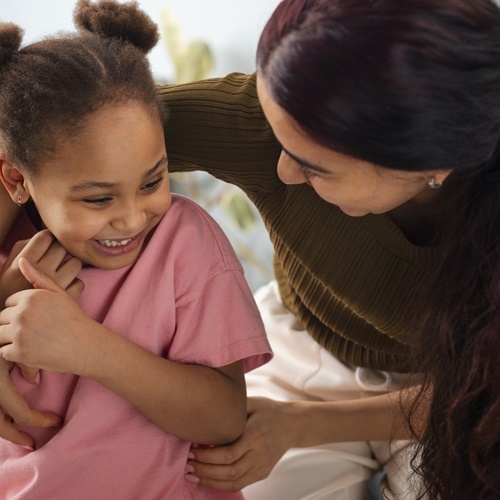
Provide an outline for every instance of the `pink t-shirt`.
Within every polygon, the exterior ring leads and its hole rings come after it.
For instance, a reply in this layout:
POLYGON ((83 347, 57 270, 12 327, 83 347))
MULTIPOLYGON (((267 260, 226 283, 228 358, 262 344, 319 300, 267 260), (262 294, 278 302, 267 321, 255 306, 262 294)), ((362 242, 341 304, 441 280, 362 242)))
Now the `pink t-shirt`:
MULTIPOLYGON (((79 303, 90 316, 148 350, 171 360, 217 367, 243 359, 246 372, 270 360, 271 352, 257 308, 244 278, 242 268, 225 236, 209 215, 189 200, 174 195, 171 208, 163 218, 137 261, 131 266, 115 270, 105 270, 89 267, 83 269, 80 275, 86 286, 79 303)), ((33 408, 53 412, 64 417, 64 426, 58 429, 25 428, 36 441, 36 451, 31 452, 0 438, 0 499, 138 500, 207 498, 211 499, 242 498, 240 493, 225 493, 200 486, 183 479, 190 443, 167 434, 138 411, 127 401, 93 380, 72 375, 42 371, 39 386, 29 385, 15 366, 11 374, 17 387, 33 408)), ((0 260, 2 266, 14 241, 34 234, 34 229, 23 214, 5 242, 0 260)))

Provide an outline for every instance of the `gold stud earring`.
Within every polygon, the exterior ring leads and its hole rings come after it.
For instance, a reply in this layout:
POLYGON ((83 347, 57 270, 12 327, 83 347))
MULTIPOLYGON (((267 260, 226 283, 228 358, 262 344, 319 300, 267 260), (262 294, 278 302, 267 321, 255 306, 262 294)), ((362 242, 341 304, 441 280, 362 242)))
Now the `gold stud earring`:
POLYGON ((438 183, 436 182, 434 177, 432 177, 428 183, 429 187, 432 189, 439 189, 442 185, 442 183, 438 183))

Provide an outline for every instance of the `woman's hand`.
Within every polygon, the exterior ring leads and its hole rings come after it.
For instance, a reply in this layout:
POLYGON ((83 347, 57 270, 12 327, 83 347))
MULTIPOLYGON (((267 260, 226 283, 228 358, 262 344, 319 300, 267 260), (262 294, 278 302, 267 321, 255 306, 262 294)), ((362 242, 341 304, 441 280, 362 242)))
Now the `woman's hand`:
POLYGON ((191 449, 195 459, 188 461, 188 469, 193 469, 191 479, 207 486, 221 490, 230 491, 238 491, 248 485, 267 477, 276 464, 287 450, 294 447, 300 432, 299 423, 288 411, 290 404, 262 398, 248 398, 248 416, 246 428, 242 436, 232 444, 209 449, 191 449))
POLYGON ((9 372, 13 364, 0 357, 0 437, 29 449, 33 449, 34 441, 29 435, 19 430, 15 427, 15 423, 28 426, 41 427, 49 427, 58 426, 62 423, 61 418, 54 414, 50 413, 39 412, 30 408, 26 401, 19 395, 13 383, 9 372))
MULTIPOLYGON (((266 478, 284 453, 291 448, 302 448, 340 442, 403 440, 413 439, 413 435, 406 422, 406 410, 402 410, 402 396, 406 405, 411 404, 415 395, 415 390, 409 389, 402 392, 385 393, 363 398, 341 401, 295 401, 281 402, 260 398, 249 398, 247 426, 242 436, 231 445, 210 449, 192 449, 193 459, 188 462, 189 479, 220 490, 237 491, 252 483, 266 478), (370 425, 366 425, 367 414, 370 418, 370 425)), ((424 403, 415 415, 412 424, 415 429, 425 428, 427 419, 427 408, 424 403)))
POLYGON ((25 259, 19 259, 19 267, 23 275, 36 288, 15 293, 6 300, 6 307, 0 314, 0 355, 6 360, 52 371, 80 374, 80 369, 85 356, 88 339, 86 333, 94 321, 88 317, 68 293, 60 287, 48 276, 41 272, 25 259))

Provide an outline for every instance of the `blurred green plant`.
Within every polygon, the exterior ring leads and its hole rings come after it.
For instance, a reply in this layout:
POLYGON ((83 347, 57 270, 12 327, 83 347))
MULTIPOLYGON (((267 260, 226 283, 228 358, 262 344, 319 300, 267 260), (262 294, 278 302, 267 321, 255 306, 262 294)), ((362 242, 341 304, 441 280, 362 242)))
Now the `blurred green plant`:
POLYGON ((183 36, 179 25, 172 15, 169 9, 163 8, 161 12, 161 28, 164 41, 166 42, 167 50, 175 67, 176 75, 173 83, 184 83, 207 78, 213 69, 214 61, 213 53, 208 43, 201 40, 186 41, 183 36))
MULTIPOLYGON (((247 279, 253 291, 273 278, 272 259, 272 246, 260 215, 242 190, 233 185, 222 182, 204 172, 181 173, 177 172, 170 174, 172 192, 187 196, 208 211, 221 226, 229 238, 244 268, 247 279)), ((182 34, 180 27, 168 9, 164 8, 161 12, 161 24, 162 38, 166 44, 167 49, 175 68, 175 77, 169 83, 178 84, 208 78, 214 66, 214 57, 209 44, 201 40, 186 41, 182 34)))

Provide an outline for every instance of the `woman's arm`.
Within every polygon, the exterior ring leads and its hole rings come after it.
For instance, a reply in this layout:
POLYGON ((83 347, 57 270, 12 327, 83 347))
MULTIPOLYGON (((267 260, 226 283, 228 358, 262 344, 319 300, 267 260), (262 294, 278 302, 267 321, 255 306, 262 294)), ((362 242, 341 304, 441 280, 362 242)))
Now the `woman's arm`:
POLYGON ((300 401, 292 402, 284 410, 290 414, 290 420, 297 422, 298 427, 295 439, 292 447, 308 447, 329 443, 342 442, 413 439, 415 431, 419 436, 424 430, 426 419, 426 409, 424 405, 420 405, 417 412, 413 414, 412 419, 413 432, 408 426, 407 421, 408 411, 413 400, 418 395, 419 387, 354 400, 333 402, 313 403, 300 401))
MULTIPOLYGON (((230 491, 237 491, 248 485, 267 477, 284 453, 291 448, 315 446, 328 443, 357 441, 410 439, 414 436, 406 424, 405 414, 406 409, 418 392, 418 388, 409 390, 348 401, 330 402, 312 402, 302 401, 280 402, 262 398, 249 398, 248 403, 249 414, 245 431, 237 441, 230 445, 212 449, 192 449, 194 459, 188 463, 193 467, 193 474, 202 484, 218 489, 230 491)), ((422 404, 412 418, 412 424, 417 433, 422 431, 425 426, 427 409, 422 404)))
POLYGON ((158 88, 160 98, 168 108, 168 117, 165 127, 170 171, 204 170, 218 178, 241 187, 248 194, 261 194, 271 191, 282 184, 277 175, 277 164, 281 149, 262 111, 257 94, 255 75, 233 73, 224 77, 210 79, 178 85, 166 85, 158 88))
POLYGON ((71 297, 22 259, 19 264, 24 273, 37 289, 24 291, 9 297, 6 304, 7 308, 0 313, 0 344, 6 344, 0 350, 3 357, 8 360, 28 364, 47 370, 72 373, 94 379, 128 400, 141 412, 166 431, 182 439, 201 443, 220 444, 233 441, 242 433, 246 418, 246 397, 242 363, 238 362, 217 369, 204 366, 182 364, 163 359, 142 348, 87 316, 71 297))

